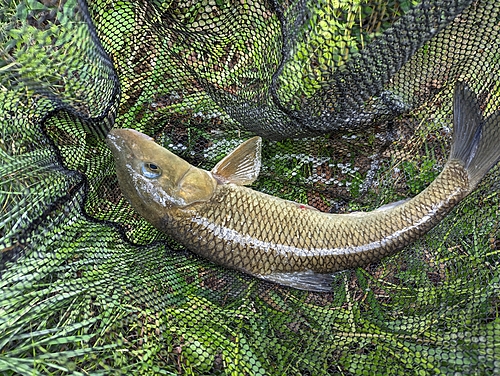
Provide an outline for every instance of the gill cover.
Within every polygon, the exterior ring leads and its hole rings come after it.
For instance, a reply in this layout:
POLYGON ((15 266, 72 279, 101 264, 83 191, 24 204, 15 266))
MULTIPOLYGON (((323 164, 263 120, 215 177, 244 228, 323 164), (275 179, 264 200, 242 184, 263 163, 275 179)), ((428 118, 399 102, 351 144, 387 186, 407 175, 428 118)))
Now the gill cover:
MULTIPOLYGON (((190 167, 178 183, 173 195, 177 196, 186 206, 195 203, 209 200, 212 196, 216 187, 217 183, 213 177, 206 171, 192 166, 190 167)), ((176 157, 180 159, 182 158, 176 157)), ((170 153, 175 156, 174 154, 170 153)))
POLYGON ((262 141, 260 137, 253 137, 240 145, 225 157, 212 169, 210 173, 202 169, 196 168, 169 151, 162 148, 165 151, 163 159, 168 160, 172 166, 180 165, 180 161, 188 165, 189 167, 178 183, 176 189, 174 189, 174 196, 183 201, 187 205, 197 202, 206 201, 211 198, 218 182, 221 184, 232 183, 238 185, 248 185, 253 183, 257 178, 260 172, 261 162, 261 145, 262 141))

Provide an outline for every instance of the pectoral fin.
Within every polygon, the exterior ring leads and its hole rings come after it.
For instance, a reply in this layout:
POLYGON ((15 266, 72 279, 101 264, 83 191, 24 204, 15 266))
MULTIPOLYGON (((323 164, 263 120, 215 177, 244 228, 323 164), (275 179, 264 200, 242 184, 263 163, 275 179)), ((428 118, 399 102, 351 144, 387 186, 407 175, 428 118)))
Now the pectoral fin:
POLYGON ((302 290, 318 292, 331 292, 332 288, 331 286, 334 279, 334 274, 322 274, 311 271, 305 271, 303 272, 281 273, 275 273, 264 275, 256 275, 260 278, 272 282, 302 290))
POLYGON ((239 185, 248 185, 253 183, 257 178, 259 174, 261 165, 261 147, 262 141, 260 137, 253 137, 240 145, 217 164, 211 171, 214 177, 218 180, 224 183, 231 183, 239 185))

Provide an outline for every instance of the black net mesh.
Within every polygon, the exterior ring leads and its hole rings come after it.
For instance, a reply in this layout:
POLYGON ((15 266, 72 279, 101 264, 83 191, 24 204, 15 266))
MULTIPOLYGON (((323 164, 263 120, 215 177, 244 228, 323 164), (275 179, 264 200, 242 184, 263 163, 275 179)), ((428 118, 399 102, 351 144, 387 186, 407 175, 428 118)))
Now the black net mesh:
POLYGON ((312 375, 500 374, 499 273, 497 269, 500 246, 499 207, 500 176, 498 166, 488 173, 478 188, 433 230, 397 254, 367 266, 336 273, 331 293, 316 293, 280 286, 219 266, 188 251, 140 217, 122 195, 116 177, 113 157, 104 140, 110 128, 133 128, 154 137, 157 142, 196 166, 208 170, 243 141, 255 135, 263 136, 262 169, 252 189, 335 213, 371 210, 390 202, 415 196, 436 178, 449 156, 452 134, 453 89, 458 81, 468 82, 486 117, 500 108, 500 6, 497 1, 429 0, 222 1, 102 1, 3 0, 0 26, 0 373, 7 375, 63 374, 312 375))

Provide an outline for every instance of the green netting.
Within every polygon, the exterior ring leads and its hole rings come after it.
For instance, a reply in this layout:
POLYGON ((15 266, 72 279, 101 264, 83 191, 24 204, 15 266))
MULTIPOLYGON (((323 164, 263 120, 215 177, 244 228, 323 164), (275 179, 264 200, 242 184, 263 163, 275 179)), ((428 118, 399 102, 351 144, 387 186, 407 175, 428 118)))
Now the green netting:
POLYGON ((262 169, 253 189, 333 213, 373 210, 381 205, 417 195, 436 178, 447 160, 452 139, 453 90, 458 81, 467 82, 487 117, 500 108, 500 5, 495 1, 432 0, 232 1, 98 1, 4 0, 0 13, 0 317, 0 374, 63 374, 314 375, 500 374, 499 273, 497 269, 500 246, 499 167, 489 172, 478 188, 432 231, 397 254, 370 265, 337 273, 330 293, 316 293, 280 286, 216 265, 192 253, 142 219, 122 196, 115 174, 114 160, 104 140, 110 128, 133 128, 154 137, 157 142, 194 165, 208 170, 243 141, 255 135, 263 136, 262 169))

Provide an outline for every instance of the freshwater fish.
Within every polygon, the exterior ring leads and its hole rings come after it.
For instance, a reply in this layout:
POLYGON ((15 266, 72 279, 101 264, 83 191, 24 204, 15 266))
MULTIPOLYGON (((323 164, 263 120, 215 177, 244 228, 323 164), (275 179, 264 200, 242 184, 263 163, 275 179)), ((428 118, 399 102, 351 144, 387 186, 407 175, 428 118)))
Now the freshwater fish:
POLYGON ((266 280, 300 289, 314 291, 330 291, 334 272, 364 266, 393 254, 421 237, 438 223, 462 200, 475 189, 482 178, 500 160, 498 112, 484 120, 475 95, 463 83, 455 87, 453 109, 454 133, 450 156, 441 173, 426 189, 411 199, 386 205, 373 211, 344 214, 330 214, 319 211, 309 206, 268 195, 245 187, 258 179, 261 163, 261 137, 254 137, 244 142, 222 160, 210 171, 197 168, 156 143, 152 138, 132 129, 114 129, 108 135, 107 142, 114 156, 118 181, 122 193, 141 216, 191 251, 223 266, 241 271, 266 280))

